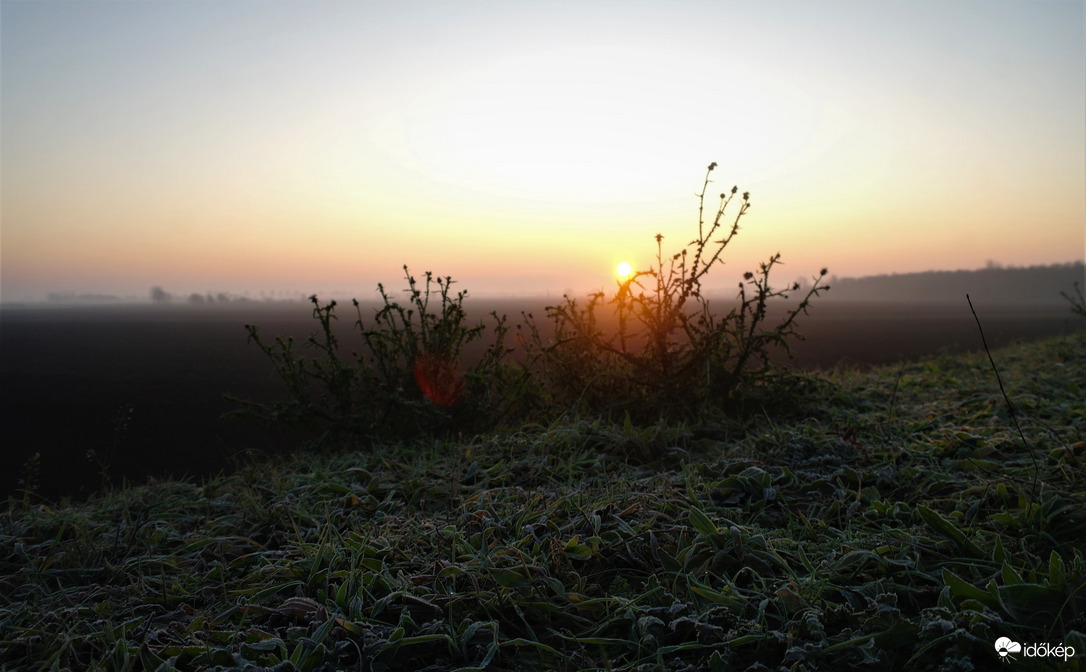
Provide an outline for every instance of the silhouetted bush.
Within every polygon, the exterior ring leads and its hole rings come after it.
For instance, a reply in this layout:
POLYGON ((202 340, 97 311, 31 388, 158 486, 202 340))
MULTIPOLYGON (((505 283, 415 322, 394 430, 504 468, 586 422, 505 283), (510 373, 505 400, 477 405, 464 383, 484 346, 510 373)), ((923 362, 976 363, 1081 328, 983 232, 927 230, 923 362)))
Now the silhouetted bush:
POLYGON ((713 218, 705 222, 705 197, 715 163, 709 165, 700 194, 697 237, 676 253, 664 255, 662 235, 656 235, 656 264, 619 282, 616 293, 608 299, 602 291, 591 295, 584 304, 566 295, 562 303, 546 308, 554 337, 546 343, 533 323, 528 330, 533 375, 540 378, 553 403, 593 413, 623 412, 645 422, 664 416, 696 414, 707 404, 722 404, 765 379, 770 369, 769 355, 772 347, 788 348, 788 338, 797 337, 796 318, 808 309, 811 299, 826 290, 824 268, 803 291, 798 282, 783 290, 770 287, 770 271, 781 261, 779 252, 761 264, 757 273, 747 271, 739 284, 736 304, 726 315, 714 313, 702 291, 702 282, 713 268, 723 264, 721 255, 740 230, 740 221, 752 205, 748 191, 737 197, 738 187, 720 195, 713 218), (774 324, 766 325, 769 302, 802 291, 802 299, 774 324), (740 197, 731 225, 725 223, 726 210, 740 197))
POLYGON ((350 353, 350 359, 342 359, 339 339, 334 332, 335 300, 323 305, 316 295, 309 297, 321 329, 306 340, 303 346, 316 353, 311 358, 295 353, 293 339, 277 337, 273 343, 263 341, 256 325, 245 325, 249 338, 269 357, 286 386, 287 398, 270 405, 244 401, 248 413, 275 422, 284 422, 322 431, 321 438, 341 432, 371 436, 399 436, 448 431, 478 431, 506 415, 509 396, 502 393, 503 382, 513 377, 503 366, 507 328, 505 318, 494 313, 493 338, 480 359, 467 368, 462 360, 463 347, 483 337, 488 328, 482 322, 469 326, 463 304, 467 291, 451 295, 451 277, 436 278, 428 271, 422 288, 404 265, 410 299, 406 306, 396 301, 379 285, 383 305, 367 326, 357 300, 353 301, 361 349, 350 353), (438 308, 430 305, 435 295, 440 301, 438 308))
POLYGON ((749 193, 721 192, 712 221, 704 221, 706 193, 715 164, 710 164, 699 196, 698 236, 680 251, 666 256, 658 234, 656 264, 619 282, 613 298, 599 292, 582 302, 566 296, 562 303, 546 308, 551 330, 542 329, 530 314, 518 328, 526 361, 507 362, 507 318, 491 312, 494 322, 486 352, 468 367, 463 360, 464 347, 487 334, 485 323, 468 324, 463 305, 467 292, 451 293, 452 278, 427 274, 421 287, 404 266, 410 300, 403 306, 378 285, 383 304, 367 324, 354 300, 360 348, 345 359, 334 328, 336 301, 324 304, 312 295, 313 315, 321 327, 302 344, 312 355, 296 352, 292 338, 263 341, 256 326, 246 325, 249 337, 268 356, 286 387, 286 398, 272 404, 245 403, 245 411, 270 421, 293 423, 322 431, 321 438, 342 431, 371 437, 491 430, 504 421, 567 413, 611 416, 617 413, 639 422, 694 415, 708 406, 722 406, 769 381, 770 352, 775 346, 788 350, 788 340, 798 336, 796 318, 807 311, 812 299, 825 290, 825 268, 804 288, 797 282, 783 290, 770 287, 770 272, 781 260, 776 253, 739 281, 737 301, 726 315, 713 313, 701 285, 738 232, 740 220, 751 208, 749 193), (803 297, 773 323, 767 325, 769 304, 796 291, 803 297), (723 218, 735 200, 738 208, 730 225, 723 218))

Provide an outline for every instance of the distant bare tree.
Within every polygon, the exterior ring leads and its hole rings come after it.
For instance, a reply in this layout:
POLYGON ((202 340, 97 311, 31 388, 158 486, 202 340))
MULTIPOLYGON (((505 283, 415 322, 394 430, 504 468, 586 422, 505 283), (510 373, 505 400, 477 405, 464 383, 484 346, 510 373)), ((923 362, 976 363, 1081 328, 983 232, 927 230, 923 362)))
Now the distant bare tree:
POLYGON ((166 292, 161 286, 155 286, 151 288, 150 293, 151 300, 156 303, 167 303, 172 301, 172 297, 170 293, 166 292))
POLYGON ((205 302, 205 297, 201 294, 193 292, 188 298, 188 303, 195 305, 203 305, 205 302))

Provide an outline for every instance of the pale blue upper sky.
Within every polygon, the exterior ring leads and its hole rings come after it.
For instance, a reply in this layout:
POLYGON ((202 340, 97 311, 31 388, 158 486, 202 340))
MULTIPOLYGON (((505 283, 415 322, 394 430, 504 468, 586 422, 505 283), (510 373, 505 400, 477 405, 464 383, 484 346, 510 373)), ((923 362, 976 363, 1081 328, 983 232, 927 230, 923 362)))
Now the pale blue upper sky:
POLYGON ((1083 2, 406 2, 143 1, 13 2, 2 3, 2 150, 2 299, 10 302, 64 290, 145 295, 152 284, 176 291, 370 291, 379 279, 394 285, 402 263, 456 277, 475 293, 555 291, 604 285, 618 260, 648 265, 657 231, 678 245, 690 239, 696 225, 696 192, 708 162, 719 162, 716 180, 752 192, 755 205, 720 278, 721 286, 779 249, 789 266, 783 283, 827 265, 838 275, 979 267, 989 259, 1021 265, 1081 260, 1086 254, 1086 61, 1083 2))

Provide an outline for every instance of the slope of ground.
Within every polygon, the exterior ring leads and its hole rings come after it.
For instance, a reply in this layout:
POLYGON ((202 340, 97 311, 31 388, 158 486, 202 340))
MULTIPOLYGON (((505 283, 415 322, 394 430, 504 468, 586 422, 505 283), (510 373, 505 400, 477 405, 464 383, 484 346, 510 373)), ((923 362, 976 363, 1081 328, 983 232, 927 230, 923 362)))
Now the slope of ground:
POLYGON ((1004 636, 1020 644, 1013 669, 1077 669, 1086 653, 1086 513, 1086 336, 1077 334, 1024 343, 992 352, 1016 412, 1012 418, 985 354, 940 357, 868 371, 841 371, 807 379, 807 391, 789 418, 752 417, 745 423, 707 420, 702 426, 645 428, 573 421, 455 443, 438 442, 268 461, 204 482, 168 481, 113 491, 78 505, 41 503, 31 493, 11 500, 0 521, 0 665, 5 669, 228 669, 266 667, 284 670, 620 669, 721 670, 982 670, 1000 665, 995 643, 1004 636), (1047 657, 1028 656, 1030 643, 1048 643, 1047 657))

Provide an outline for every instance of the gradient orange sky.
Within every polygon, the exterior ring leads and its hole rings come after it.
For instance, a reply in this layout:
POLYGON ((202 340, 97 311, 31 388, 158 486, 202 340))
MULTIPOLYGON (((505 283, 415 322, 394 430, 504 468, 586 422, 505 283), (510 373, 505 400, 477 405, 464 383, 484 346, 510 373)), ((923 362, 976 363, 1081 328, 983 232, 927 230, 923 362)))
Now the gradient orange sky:
POLYGON ((528 294, 613 286, 614 267, 624 259, 643 269, 651 260, 656 232, 676 249, 696 233, 698 191, 708 162, 718 162, 712 193, 737 185, 752 193, 753 206, 716 282, 723 288, 777 250, 784 255, 781 284, 826 267, 839 276, 981 267, 990 259, 1009 265, 1062 263, 1086 257, 1086 57, 1083 2, 402 2, 146 1, 4 2, 2 24, 2 223, 0 300, 42 300, 50 291, 145 296, 154 284, 173 292, 330 293, 370 297, 378 280, 398 289, 402 265, 452 276, 473 294, 528 294))

